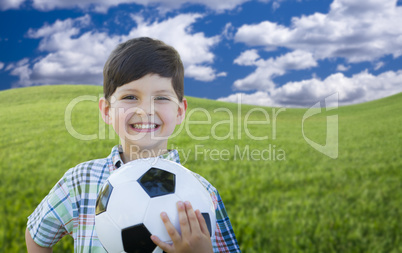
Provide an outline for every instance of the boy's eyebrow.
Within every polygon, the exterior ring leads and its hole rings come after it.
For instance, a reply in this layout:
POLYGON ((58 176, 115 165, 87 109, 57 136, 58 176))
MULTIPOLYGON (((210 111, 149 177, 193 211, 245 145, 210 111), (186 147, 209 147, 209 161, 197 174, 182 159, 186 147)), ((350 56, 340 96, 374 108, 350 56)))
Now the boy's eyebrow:
POLYGON ((155 93, 174 93, 172 90, 164 89, 160 90, 155 91, 155 93))
POLYGON ((119 90, 124 92, 125 91, 132 91, 137 92, 140 90, 133 88, 122 88, 119 90))
MULTIPOLYGON (((121 92, 142 92, 138 89, 134 88, 125 88, 121 89, 121 92)), ((152 93, 166 93, 175 94, 174 91, 167 89, 160 89, 162 90, 157 90, 152 93)))

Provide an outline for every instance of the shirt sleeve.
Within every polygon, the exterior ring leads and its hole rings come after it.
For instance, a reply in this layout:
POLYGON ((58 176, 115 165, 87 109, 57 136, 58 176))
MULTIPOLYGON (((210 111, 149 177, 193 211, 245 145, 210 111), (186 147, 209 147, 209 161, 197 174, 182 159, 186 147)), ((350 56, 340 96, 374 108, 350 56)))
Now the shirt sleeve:
POLYGON ((217 227, 213 241, 213 246, 214 252, 241 252, 236 238, 233 229, 222 200, 217 190, 210 194, 215 196, 212 198, 216 198, 217 206, 215 210, 216 213, 217 227))
POLYGON ((28 218, 27 227, 33 240, 39 245, 43 247, 51 247, 59 241, 66 234, 72 233, 73 225, 72 219, 73 215, 72 210, 72 204, 65 177, 65 175, 52 189, 46 197, 41 202, 34 211, 28 218))
POLYGON ((195 173, 193 173, 209 192, 215 207, 216 219, 216 225, 215 234, 212 238, 213 251, 221 253, 234 252, 241 252, 230 221, 224 205, 222 200, 216 188, 211 185, 206 179, 199 175, 195 173))

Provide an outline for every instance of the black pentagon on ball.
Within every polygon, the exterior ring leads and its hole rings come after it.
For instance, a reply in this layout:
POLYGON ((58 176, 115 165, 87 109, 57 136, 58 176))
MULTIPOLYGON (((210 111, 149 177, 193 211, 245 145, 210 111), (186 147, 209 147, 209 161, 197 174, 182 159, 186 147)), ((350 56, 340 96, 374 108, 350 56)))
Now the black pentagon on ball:
POLYGON ((145 253, 149 252, 149 253, 153 252, 154 249, 155 251, 156 246, 152 241, 150 238, 151 234, 148 230, 144 225, 145 224, 139 224, 134 226, 126 228, 122 230, 122 238, 124 251, 130 253, 145 253))
POLYGON ((157 197, 165 195, 175 193, 175 175, 167 171, 158 168, 152 167, 145 173, 144 173, 142 177, 137 180, 138 182, 151 198, 157 197))
POLYGON ((98 215, 106 211, 107 207, 111 194, 113 190, 113 187, 107 180, 103 187, 99 193, 96 201, 96 205, 95 214, 98 215))
POLYGON ((205 220, 210 236, 211 238, 212 234, 211 230, 212 226, 211 228, 212 223, 211 225, 211 220, 209 214, 207 213, 201 213, 205 220))

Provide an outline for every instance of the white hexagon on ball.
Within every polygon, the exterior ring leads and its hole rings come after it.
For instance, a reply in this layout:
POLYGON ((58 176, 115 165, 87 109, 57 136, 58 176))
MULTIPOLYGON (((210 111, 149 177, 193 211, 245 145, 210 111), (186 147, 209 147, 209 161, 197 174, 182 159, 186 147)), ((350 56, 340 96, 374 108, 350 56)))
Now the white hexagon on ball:
POLYGON ((153 234, 157 236, 164 242, 171 242, 160 216, 160 212, 166 212, 173 224, 180 233, 180 230, 176 205, 177 201, 191 201, 194 210, 199 209, 206 221, 211 237, 215 235, 216 219, 214 205, 209 193, 197 178, 189 170, 177 163, 158 158, 148 158, 135 160, 124 165, 120 168, 107 179, 98 195, 96 206, 95 226, 96 232, 104 248, 110 253, 135 252, 163 252, 160 248, 155 245, 149 237, 153 234))

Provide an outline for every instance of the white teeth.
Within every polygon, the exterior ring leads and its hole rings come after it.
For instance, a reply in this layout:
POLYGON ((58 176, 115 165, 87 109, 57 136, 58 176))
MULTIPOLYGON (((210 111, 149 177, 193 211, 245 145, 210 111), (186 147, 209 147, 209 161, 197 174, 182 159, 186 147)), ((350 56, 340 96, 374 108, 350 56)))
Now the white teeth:
POLYGON ((134 128, 141 129, 152 129, 156 128, 156 124, 133 124, 134 128))

